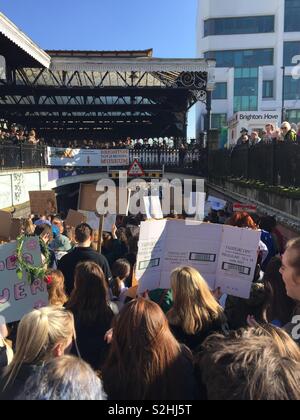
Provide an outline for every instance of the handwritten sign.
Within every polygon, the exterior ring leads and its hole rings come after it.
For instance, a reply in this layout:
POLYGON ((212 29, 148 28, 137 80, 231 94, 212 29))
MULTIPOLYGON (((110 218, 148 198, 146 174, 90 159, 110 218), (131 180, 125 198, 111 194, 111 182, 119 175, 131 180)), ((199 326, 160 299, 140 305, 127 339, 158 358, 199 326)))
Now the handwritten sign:
MULTIPOLYGON (((37 279, 30 285, 28 281, 26 273, 25 273, 21 282, 18 278, 16 272, 17 266, 16 257, 16 243, 11 243, 0 246, 0 315, 4 318, 6 323, 18 321, 26 314, 33 309, 42 307, 48 305, 48 296, 45 282, 41 279, 37 279)), ((41 255, 39 241, 36 237, 26 239, 24 246, 24 257, 32 264, 37 267, 41 265, 41 255)))

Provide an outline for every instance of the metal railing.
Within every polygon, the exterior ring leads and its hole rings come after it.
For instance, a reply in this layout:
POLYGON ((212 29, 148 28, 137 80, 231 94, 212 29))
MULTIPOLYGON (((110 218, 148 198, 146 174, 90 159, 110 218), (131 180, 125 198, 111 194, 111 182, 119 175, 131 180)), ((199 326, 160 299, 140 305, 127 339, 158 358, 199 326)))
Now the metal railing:
MULTIPOLYGON (((166 170, 179 172, 184 169, 188 173, 204 176, 206 172, 207 158, 205 151, 199 149, 189 150, 184 150, 161 148, 145 148, 141 149, 129 149, 129 164, 133 163, 136 158, 144 169, 162 169, 164 166, 166 170)), ((47 150, 46 146, 16 145, 2 143, 0 146, 0 166, 1 170, 14 169, 44 168, 47 164, 47 150)), ((121 167, 119 169, 128 169, 121 167)))
POLYGON ((300 145, 293 142, 286 142, 274 144, 260 144, 251 147, 245 146, 240 146, 230 150, 218 150, 209 152, 209 178, 222 178, 231 176, 237 178, 241 178, 260 181, 269 185, 295 187, 300 187, 300 145))
POLYGON ((46 160, 46 151, 44 146, 24 145, 15 145, 7 143, 2 143, 0 146, 0 170, 13 169, 22 169, 41 168, 45 166, 46 160))

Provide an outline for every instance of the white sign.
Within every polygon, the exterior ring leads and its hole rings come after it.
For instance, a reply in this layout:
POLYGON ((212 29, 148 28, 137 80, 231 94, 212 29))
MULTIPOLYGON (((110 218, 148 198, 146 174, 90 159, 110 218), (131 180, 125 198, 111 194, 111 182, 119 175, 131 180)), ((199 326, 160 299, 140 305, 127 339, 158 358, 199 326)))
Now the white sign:
POLYGON ((183 266, 191 266, 198 270, 205 279, 212 291, 220 285, 223 292, 237 297, 249 298, 251 286, 255 272, 260 236, 260 232, 247 229, 236 228, 228 226, 189 221, 188 225, 183 221, 162 220, 143 222, 141 226, 136 276, 139 281, 139 293, 159 288, 166 289, 170 288, 170 275, 174 269, 183 266))
POLYGON ((147 219, 163 219, 164 217, 159 196, 144 196, 143 198, 144 202, 145 212, 147 219))
POLYGON ((114 166, 129 166, 129 150, 124 149, 112 150, 81 149, 73 149, 59 148, 47 147, 48 162, 48 166, 79 167, 91 167, 114 166))
POLYGON ((257 206, 252 204, 247 204, 235 203, 233 206, 233 211, 235 212, 239 212, 256 213, 257 211, 257 206))
POLYGON ((129 169, 128 172, 128 176, 132 177, 136 177, 143 176, 145 175, 144 171, 141 165, 136 158, 132 164, 129 169))
MULTIPOLYGON (((98 231, 99 231, 100 223, 100 217, 94 212, 79 210, 81 213, 85 215, 87 220, 86 222, 93 230, 98 231)), ((111 232, 112 230, 112 226, 116 224, 116 221, 117 215, 108 214, 104 217, 103 232, 111 232)))
MULTIPOLYGON (((48 297, 46 285, 42 279, 37 279, 30 285, 25 272, 21 281, 18 278, 16 272, 17 267, 16 258, 16 242, 0 246, 0 315, 4 317, 6 323, 18 321, 26 314, 35 308, 43 307, 48 305, 48 297)), ((37 267, 41 265, 41 255, 39 242, 39 238, 31 237, 26 240, 24 244, 24 257, 32 264, 37 267)))
POLYGON ((213 196, 209 196, 207 201, 211 207, 211 209, 215 211, 219 211, 224 210, 227 204, 227 202, 221 199, 217 198, 213 196))

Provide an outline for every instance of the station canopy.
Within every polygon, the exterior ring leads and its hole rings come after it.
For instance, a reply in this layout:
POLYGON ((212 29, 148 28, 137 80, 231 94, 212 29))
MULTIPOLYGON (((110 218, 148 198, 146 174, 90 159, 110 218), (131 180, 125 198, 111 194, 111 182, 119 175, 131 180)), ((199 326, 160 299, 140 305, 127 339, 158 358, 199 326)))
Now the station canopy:
POLYGON ((137 51, 44 51, 38 47, 10 21, 0 13, 0 54, 2 58, 2 77, 0 57, 0 119, 10 124, 15 123, 28 129, 35 128, 44 139, 91 139, 116 140, 128 137, 136 138, 168 136, 185 137, 187 128, 187 115, 190 108, 198 101, 206 103, 208 94, 213 87, 215 61, 199 59, 170 59, 154 58, 152 49, 137 51))

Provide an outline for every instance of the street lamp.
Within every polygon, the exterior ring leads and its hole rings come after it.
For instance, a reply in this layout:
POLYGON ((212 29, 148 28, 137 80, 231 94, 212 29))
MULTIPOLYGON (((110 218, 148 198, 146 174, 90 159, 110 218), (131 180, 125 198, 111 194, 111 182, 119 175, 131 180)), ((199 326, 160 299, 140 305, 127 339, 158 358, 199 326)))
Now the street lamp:
POLYGON ((285 105, 285 66, 283 66, 281 67, 282 71, 282 108, 281 123, 283 123, 284 122, 286 118, 285 105))

